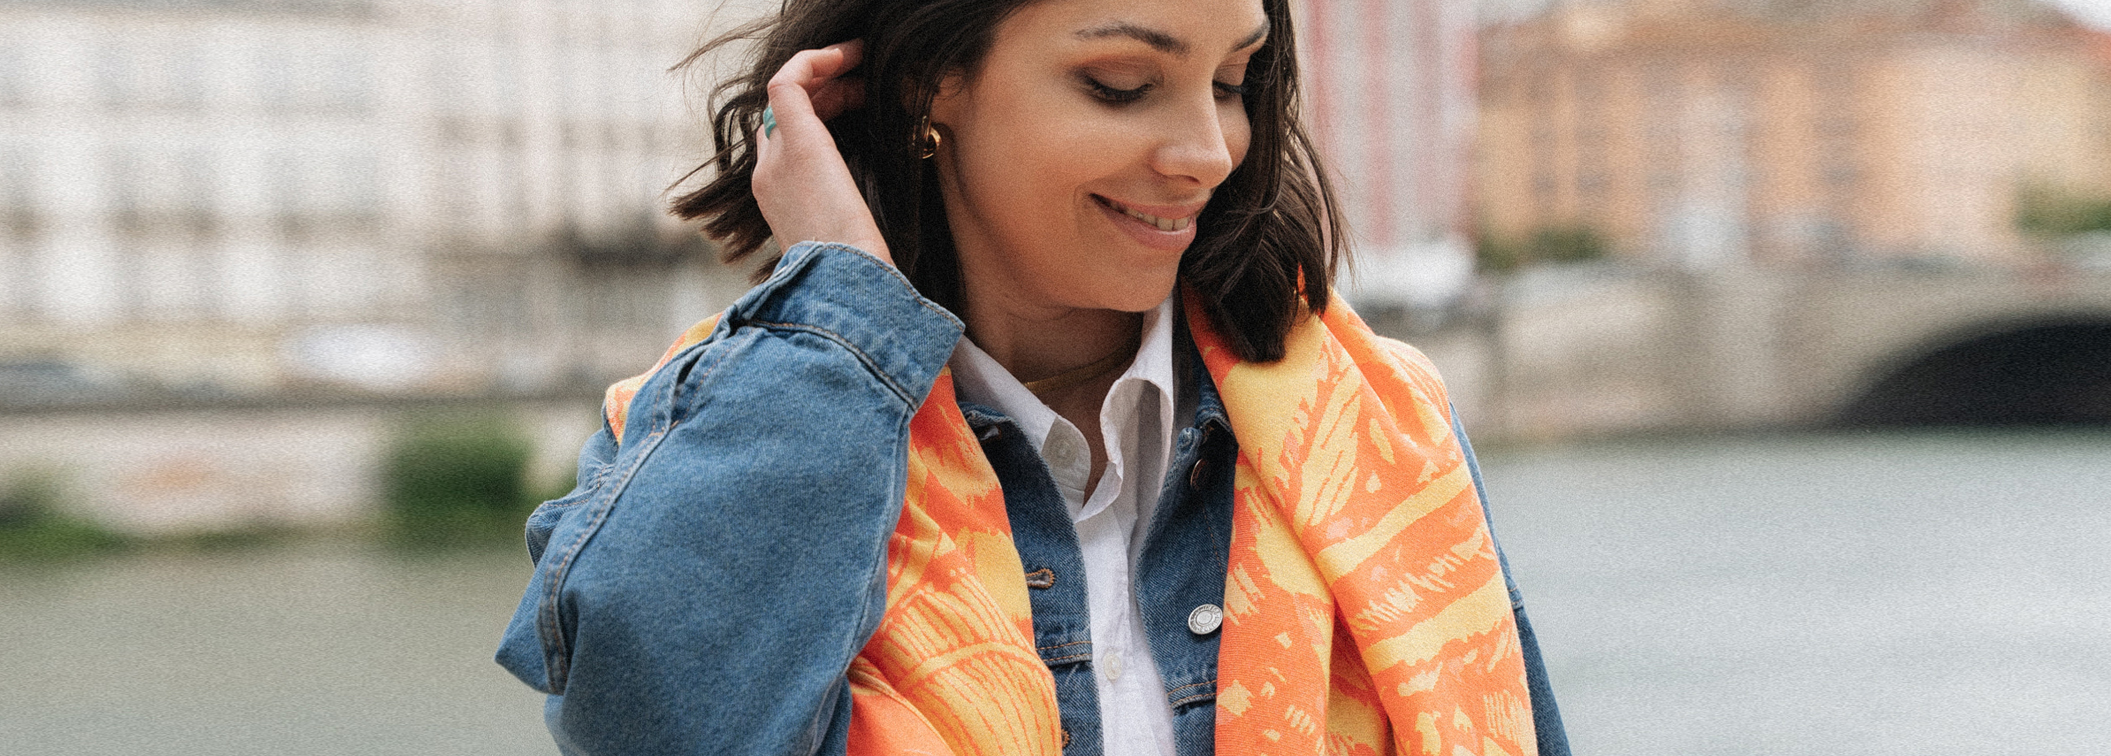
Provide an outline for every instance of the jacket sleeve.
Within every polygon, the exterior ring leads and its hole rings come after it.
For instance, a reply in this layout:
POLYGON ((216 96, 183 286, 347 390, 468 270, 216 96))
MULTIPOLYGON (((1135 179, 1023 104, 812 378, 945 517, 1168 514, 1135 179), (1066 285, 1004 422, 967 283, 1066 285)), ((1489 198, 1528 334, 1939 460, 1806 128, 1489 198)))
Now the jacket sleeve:
POLYGON ((885 544, 899 517, 904 487, 907 426, 963 332, 959 320, 922 297, 893 269, 848 246, 801 244, 790 249, 770 279, 731 307, 709 338, 675 355, 645 382, 630 405, 619 443, 606 427, 582 453, 579 491, 544 505, 530 520, 529 546, 537 568, 498 652, 498 662, 531 686, 550 694, 545 718, 562 751, 569 754, 723 753, 802 754, 841 749, 850 707, 844 672, 876 627, 885 605, 885 544))
MULTIPOLYGON (((1513 610, 1526 669, 1527 687, 1532 706, 1535 732, 1539 756, 1569 756, 1570 752, 1564 728, 1542 656, 1524 606, 1522 595, 1516 584, 1497 538, 1496 549, 1513 610)), ((1489 523, 1491 539, 1495 539, 1492 513, 1476 458, 1455 410, 1451 409, 1452 428, 1463 450, 1476 493, 1489 523)))

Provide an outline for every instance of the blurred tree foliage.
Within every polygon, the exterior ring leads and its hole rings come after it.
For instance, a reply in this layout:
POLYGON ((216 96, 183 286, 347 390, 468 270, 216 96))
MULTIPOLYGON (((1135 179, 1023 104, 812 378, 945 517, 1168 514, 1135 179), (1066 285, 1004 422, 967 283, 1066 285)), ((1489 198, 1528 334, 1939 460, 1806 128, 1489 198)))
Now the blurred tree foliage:
POLYGON ((443 547, 518 542, 526 516, 548 492, 533 490, 526 474, 533 444, 516 428, 499 418, 487 416, 458 416, 423 420, 411 425, 389 451, 383 464, 384 494, 391 540, 406 546, 443 547))
POLYGON ((2015 219, 2017 229, 2029 235, 2043 237, 2063 237, 2086 233, 2111 231, 2111 198, 2085 196, 2069 190, 2041 184, 2027 184, 2018 192, 2015 219))
POLYGON ((60 475, 47 471, 19 471, 0 481, 0 559, 45 560, 68 558, 115 550, 129 545, 126 538, 96 523, 67 514, 64 505, 65 491, 60 475))
POLYGON ((1595 228, 1581 224, 1539 227, 1522 242, 1487 233, 1481 234, 1476 246, 1476 258, 1481 271, 1495 273, 1508 273, 1531 265, 1583 262, 1603 259, 1609 256, 1609 244, 1595 228))

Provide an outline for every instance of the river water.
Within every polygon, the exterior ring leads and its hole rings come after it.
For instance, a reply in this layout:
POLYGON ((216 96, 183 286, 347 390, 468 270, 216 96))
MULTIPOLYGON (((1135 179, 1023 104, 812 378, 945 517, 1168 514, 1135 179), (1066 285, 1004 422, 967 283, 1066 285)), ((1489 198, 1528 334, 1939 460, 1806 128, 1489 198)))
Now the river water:
MULTIPOLYGON (((2099 753, 2111 737, 2111 433, 1919 433, 1675 440, 1483 451, 1497 525, 1539 631, 1576 753, 1630 756, 1721 754, 2099 753)), ((0 576, 0 751, 9 754, 554 754, 540 726, 540 699, 489 662, 490 650, 525 581, 525 557, 506 553, 413 558, 346 544, 209 553, 151 553, 0 576)))
POLYGON ((2098 754, 2111 738, 2111 433, 1959 433, 1665 441, 1488 455, 1486 467, 1497 527, 1524 590, 1578 754, 2098 754))

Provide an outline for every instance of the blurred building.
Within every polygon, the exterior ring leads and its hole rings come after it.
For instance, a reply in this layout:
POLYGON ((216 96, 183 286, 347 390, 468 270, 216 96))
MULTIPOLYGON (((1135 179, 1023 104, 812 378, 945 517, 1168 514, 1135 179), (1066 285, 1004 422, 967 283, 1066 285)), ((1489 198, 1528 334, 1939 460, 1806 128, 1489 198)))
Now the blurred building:
POLYGON ((7 0, 0 13, 0 369, 101 372, 151 384, 238 393, 332 384, 391 391, 534 390, 634 371, 730 284, 661 212, 663 189, 700 160, 703 142, 677 79, 666 71, 702 38, 705 12, 670 0, 7 0))
POLYGON ((1482 229, 1491 239, 1515 242, 1549 230, 1589 229, 1627 257, 1705 267, 1744 262, 1791 263, 1912 258, 2008 263, 2032 259, 2032 247, 2017 230, 2018 199, 2032 191, 2111 196, 2111 44, 2052 6, 2029 0, 1605 0, 1560 3, 1543 14, 1484 32, 1476 192, 1482 229))
POLYGON ((1305 0, 1296 4, 1307 120, 1338 189, 1356 253, 1357 271, 1351 290, 1375 304, 1435 306, 1459 292, 1470 280, 1468 181, 1474 135, 1476 14, 1473 0, 1305 0))

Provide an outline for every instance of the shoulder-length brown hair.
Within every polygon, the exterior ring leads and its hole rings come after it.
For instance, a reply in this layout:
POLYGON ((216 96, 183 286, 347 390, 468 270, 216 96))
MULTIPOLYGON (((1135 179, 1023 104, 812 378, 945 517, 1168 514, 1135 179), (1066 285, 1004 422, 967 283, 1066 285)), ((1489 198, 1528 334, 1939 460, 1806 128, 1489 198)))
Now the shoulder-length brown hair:
MULTIPOLYGON (((962 310, 962 282, 933 163, 914 155, 915 132, 945 74, 976 70, 1003 19, 1034 0, 786 0, 781 12, 720 37, 693 53, 678 69, 729 43, 752 39, 756 44, 743 72, 716 86, 712 130, 716 154, 697 171, 713 175, 708 184, 675 200, 672 211, 685 219, 703 219, 705 233, 721 243, 726 262, 740 261, 760 249, 772 235, 751 193, 754 144, 769 80, 796 52, 854 39, 865 39, 864 60, 854 72, 866 89, 862 107, 837 117, 828 125, 898 266, 923 295, 956 312, 962 310)), ((1282 358, 1286 333, 1297 319, 1325 308, 1334 271, 1343 257, 1341 219, 1314 145, 1300 120, 1294 30, 1287 0, 1261 0, 1272 32, 1249 61, 1244 102, 1253 133, 1246 158, 1217 189, 1198 220, 1197 238, 1181 260, 1180 275, 1240 358, 1265 362, 1282 358)))

